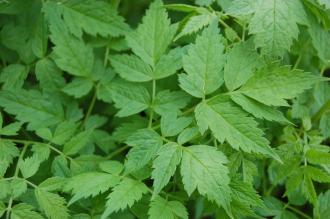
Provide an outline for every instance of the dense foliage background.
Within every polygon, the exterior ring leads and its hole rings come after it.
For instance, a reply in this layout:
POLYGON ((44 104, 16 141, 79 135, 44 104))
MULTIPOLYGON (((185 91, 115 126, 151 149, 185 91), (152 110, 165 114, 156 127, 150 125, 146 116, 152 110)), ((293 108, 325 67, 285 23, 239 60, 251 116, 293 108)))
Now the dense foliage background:
POLYGON ((137 0, 1 0, 0 5, 0 113, 0 217, 18 219, 112 218, 117 219, 145 218, 158 219, 193 218, 229 218, 330 219, 330 156, 329 152, 330 122, 330 86, 328 81, 330 54, 330 2, 326 0, 176 0, 161 1, 137 0))

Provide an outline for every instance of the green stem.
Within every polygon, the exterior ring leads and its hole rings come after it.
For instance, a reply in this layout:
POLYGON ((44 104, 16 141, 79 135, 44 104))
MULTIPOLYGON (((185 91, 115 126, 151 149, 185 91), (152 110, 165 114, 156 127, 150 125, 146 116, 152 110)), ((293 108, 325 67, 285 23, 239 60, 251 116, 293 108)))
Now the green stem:
POLYGON ((242 41, 245 41, 246 27, 246 23, 244 23, 243 25, 242 34, 242 38, 241 36, 242 41))
POLYGON ((82 128, 85 125, 89 118, 92 112, 96 102, 97 94, 97 88, 95 88, 94 91, 94 93, 91 101, 86 114, 83 122, 81 126, 82 128))
POLYGON ((286 205, 285 208, 286 208, 303 217, 307 219, 313 219, 313 218, 303 212, 296 208, 292 206, 288 205, 286 205))
POLYGON ((328 100, 319 110, 312 118, 312 121, 315 122, 319 121, 323 114, 330 110, 330 100, 328 100))
MULTIPOLYGON (((29 145, 29 143, 25 143, 19 157, 17 162, 16 165, 14 175, 14 176, 12 177, 17 178, 19 173, 19 169, 20 163, 21 163, 23 159, 27 149, 29 145)), ((10 197, 7 208, 6 215, 6 219, 9 219, 10 218, 10 214, 12 207, 13 201, 13 197, 10 197)), ((1 140, 3 140, 2 138, 1 140)))
POLYGON ((148 128, 152 128, 152 123, 154 112, 153 107, 156 95, 156 81, 154 78, 152 81, 152 93, 151 106, 152 104, 151 111, 149 117, 149 119, 148 128))
POLYGON ((130 147, 128 145, 124 145, 126 146, 121 147, 115 151, 109 154, 106 158, 106 159, 110 159, 116 156, 124 151, 130 147))
POLYGON ((299 55, 293 67, 293 69, 296 69, 299 65, 301 61, 302 57, 302 53, 299 53, 299 55))
POLYGON ((0 140, 7 141, 9 141, 22 144, 40 144, 45 146, 62 156, 69 160, 73 163, 77 164, 78 165, 74 159, 66 155, 62 152, 50 144, 49 144, 42 142, 26 140, 17 139, 13 139, 1 138, 0 140))

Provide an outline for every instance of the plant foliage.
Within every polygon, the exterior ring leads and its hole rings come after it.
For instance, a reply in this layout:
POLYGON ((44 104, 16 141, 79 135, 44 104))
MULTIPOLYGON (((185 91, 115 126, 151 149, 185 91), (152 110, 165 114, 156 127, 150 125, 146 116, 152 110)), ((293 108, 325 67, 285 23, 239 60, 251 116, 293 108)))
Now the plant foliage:
POLYGON ((195 218, 240 219, 255 218, 330 219, 330 87, 328 80, 330 63, 330 5, 328 0, 179 0, 175 1, 83 0, 1 0, 0 8, 0 218, 11 219, 67 219, 71 218, 158 219, 195 218))

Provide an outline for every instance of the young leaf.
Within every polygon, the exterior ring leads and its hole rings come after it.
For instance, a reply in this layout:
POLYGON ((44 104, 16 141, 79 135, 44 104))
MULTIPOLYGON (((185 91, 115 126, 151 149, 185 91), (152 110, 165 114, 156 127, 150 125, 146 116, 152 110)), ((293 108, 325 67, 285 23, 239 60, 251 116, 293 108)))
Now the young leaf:
POLYGON ((211 201, 215 202, 226 210, 228 214, 231 214, 230 211, 231 191, 229 185, 230 179, 228 175, 228 168, 223 164, 227 163, 227 158, 222 152, 218 151, 214 147, 203 145, 195 145, 183 149, 183 152, 181 166, 181 170, 182 180, 184 185, 184 189, 187 191, 188 195, 192 194, 196 188, 200 194, 205 196, 211 201))
POLYGON ((43 219, 44 217, 38 213, 39 212, 34 211, 34 207, 30 205, 23 203, 21 203, 14 206, 11 211, 11 218, 16 219, 43 219))
POLYGON ((48 2, 44 5, 44 9, 48 21, 50 26, 50 30, 51 34, 50 37, 55 46, 53 49, 54 51, 55 58, 54 60, 59 67, 63 70, 73 75, 87 77, 91 76, 92 71, 94 62, 94 57, 92 49, 90 46, 85 44, 82 40, 75 37, 70 34, 67 29, 64 22, 61 18, 60 9, 56 7, 56 2, 48 2))
POLYGON ((95 196, 101 193, 103 193, 120 182, 120 177, 116 176, 110 174, 97 172, 87 172, 73 177, 68 181, 63 190, 70 191, 72 190, 72 192, 74 195, 71 199, 68 204, 70 205, 78 200, 82 198, 86 198, 90 196, 94 197, 95 196), (92 181, 90 180, 93 179, 92 181))
POLYGON ((141 58, 144 62, 149 64, 150 66, 154 67, 158 61, 165 52, 167 48, 171 42, 177 29, 177 25, 172 25, 164 8, 161 0, 157 0, 151 4, 144 17, 142 24, 139 25, 136 31, 129 33, 126 37, 128 44, 132 49, 135 54, 141 58))
POLYGON ((188 54, 183 56, 183 66, 186 74, 180 74, 179 77, 180 87, 187 92, 192 95, 199 98, 204 98, 208 94, 212 93, 222 85, 223 81, 223 73, 222 69, 225 61, 225 57, 223 53, 224 47, 221 43, 220 40, 219 30, 215 23, 214 23, 204 30, 201 35, 197 37, 196 41, 188 50, 188 54))
POLYGON ((161 190, 164 186, 166 186, 170 179, 174 174, 176 169, 176 166, 180 163, 182 154, 182 150, 178 144, 174 143, 170 143, 166 144, 160 148, 157 154, 157 158, 153 161, 153 166, 152 179, 154 179, 154 183, 153 184, 154 190, 153 197, 155 197, 161 190))
POLYGON ((294 39, 298 39, 299 30, 297 24, 306 24, 307 22, 306 14, 303 7, 302 3, 298 0, 287 1, 285 0, 266 0, 260 2, 260 6, 257 8, 255 13, 250 23, 249 27, 249 31, 251 34, 255 34, 255 43, 257 48, 262 48, 262 53, 266 55, 277 56, 283 56, 284 52, 290 49, 294 39), (290 12, 294 11, 294 13, 290 12))
POLYGON ((185 128, 191 124, 192 120, 192 118, 190 117, 181 117, 177 118, 177 114, 174 110, 174 112, 171 111, 162 115, 161 122, 161 127, 162 135, 165 136, 173 136, 177 135, 185 128))
POLYGON ((65 199, 57 194, 48 192, 38 188, 36 189, 35 190, 35 195, 39 205, 40 205, 41 209, 45 212, 46 216, 51 219, 65 219, 69 218, 68 209, 67 210, 65 199))
POLYGON ((82 36, 82 30, 89 34, 96 36, 98 34, 105 37, 110 36, 116 37, 120 35, 124 35, 128 29, 129 31, 128 25, 124 23, 124 19, 117 15, 117 13, 114 8, 112 8, 110 4, 102 1, 84 0, 71 0, 63 2, 62 4, 53 5, 53 6, 59 7, 63 16, 65 23, 69 29, 75 36, 80 37, 82 36))
POLYGON ((128 152, 127 156, 127 160, 125 164, 125 171, 128 173, 133 171, 138 170, 148 164, 150 160, 154 158, 158 150, 162 145, 163 141, 161 137, 158 134, 158 133, 152 130, 148 129, 141 129, 129 137, 126 142, 129 145, 134 147, 128 152))
POLYGON ((38 171, 40 164, 40 160, 38 156, 32 156, 23 160, 19 163, 19 167, 22 174, 24 178, 28 178, 32 176, 38 171))
POLYGON ((176 201, 168 201, 158 196, 150 203, 150 208, 148 212, 149 218, 152 219, 162 219, 177 218, 188 219, 188 214, 186 208, 180 202, 176 201))
POLYGON ((148 108, 149 107, 150 99, 150 95, 146 88, 140 85, 134 84, 119 80, 115 80, 110 88, 112 92, 111 97, 114 102, 116 107, 120 108, 120 111, 116 114, 120 117, 123 117, 132 115, 140 112, 148 108))
POLYGON ((71 155, 77 153, 89 142, 91 134, 92 134, 92 130, 86 130, 84 131, 79 133, 75 136, 70 139, 63 147, 63 153, 67 155, 71 155))
POLYGON ((297 69, 291 70, 289 66, 281 66, 274 64, 275 65, 270 65, 259 70, 238 90, 238 92, 250 97, 266 105, 275 106, 288 106, 286 99, 291 99, 295 97, 302 92, 307 89, 317 82, 324 80, 323 78, 316 75, 298 70, 297 69))
POLYGON ((109 194, 107 203, 106 204, 106 209, 101 218, 104 219, 108 217, 111 213, 116 212, 120 210, 124 210, 125 208, 130 207, 137 201, 141 199, 143 194, 147 193, 148 189, 145 184, 139 181, 128 178, 124 178, 123 181, 113 188, 113 192, 109 194))
POLYGON ((280 160, 279 156, 269 147, 269 141, 263 137, 263 132, 257 126, 257 122, 252 118, 247 116, 247 114, 239 108, 233 105, 231 101, 224 97, 220 97, 208 102, 203 102, 198 105, 195 110, 195 114, 200 131, 202 134, 209 128, 210 128, 215 137, 221 142, 227 141, 233 148, 242 150, 246 152, 254 152, 264 154, 274 158, 280 160))
POLYGON ((241 94, 234 94, 230 96, 232 100, 239 105, 246 111, 252 114, 254 117, 271 121, 275 121, 285 123, 290 123, 284 116, 281 111, 278 110, 274 108, 263 104, 251 98, 245 96, 241 94))
POLYGON ((252 40, 247 40, 249 41, 242 42, 236 45, 229 51, 224 68, 224 79, 226 86, 230 91, 234 90, 244 84, 252 75, 254 70, 262 64, 261 59, 258 54, 255 50, 252 40))

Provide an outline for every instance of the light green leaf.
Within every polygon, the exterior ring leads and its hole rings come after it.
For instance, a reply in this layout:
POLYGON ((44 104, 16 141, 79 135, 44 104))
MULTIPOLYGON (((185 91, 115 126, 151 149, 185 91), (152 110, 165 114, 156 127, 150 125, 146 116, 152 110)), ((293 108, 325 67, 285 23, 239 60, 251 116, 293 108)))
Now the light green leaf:
POLYGON ((18 198, 19 197, 27 191, 27 184, 25 180, 23 179, 15 178, 17 179, 13 179, 10 183, 11 196, 14 198, 18 198))
POLYGON ((148 108, 150 103, 151 99, 150 95, 146 88, 141 85, 134 84, 119 80, 117 80, 112 83, 110 88, 111 92, 111 97, 114 102, 115 102, 115 106, 120 109, 118 113, 117 112, 117 116, 122 117, 129 116, 140 112, 148 108))
POLYGON ((0 202, 0 217, 5 213, 7 209, 6 210, 6 206, 2 203, 4 202, 0 202))
POLYGON ((253 41, 249 40, 235 45, 229 52, 227 55, 227 59, 224 68, 224 78, 226 86, 230 91, 234 90, 244 84, 252 75, 254 70, 262 64, 261 59, 258 54, 254 48, 253 41))
POLYGON ((227 168, 224 164, 227 163, 227 159, 225 155, 214 147, 203 145, 195 145, 183 149, 183 152, 181 166, 181 170, 182 180, 184 185, 184 189, 187 191, 188 195, 192 194, 196 188, 200 194, 206 196, 210 201, 214 201, 220 206, 226 209, 227 213, 230 214, 230 205, 231 197, 229 183, 230 179, 228 175, 229 172, 227 168))
POLYGON ((220 41, 219 29, 214 22, 213 24, 203 31, 201 35, 197 37, 195 44, 191 45, 188 50, 188 54, 183 56, 183 66, 186 74, 180 74, 179 77, 180 87, 187 92, 192 95, 199 98, 204 98, 208 94, 212 93, 222 85, 223 81, 223 73, 222 69, 225 61, 225 57, 223 53, 224 47, 220 41))
POLYGON ((163 54, 164 54, 172 40, 177 29, 177 25, 171 25, 170 21, 161 1, 157 0, 151 4, 145 15, 142 20, 142 24, 139 25, 136 31, 129 33, 126 37, 129 47, 131 47, 134 53, 141 58, 144 62, 149 64, 150 66, 154 67, 163 54))
POLYGON ((243 111, 239 107, 234 106, 232 102, 223 96, 222 96, 207 102, 203 102, 198 105, 195 110, 195 114, 200 131, 202 134, 209 128, 217 139, 221 142, 227 141, 236 150, 240 149, 248 153, 253 152, 260 153, 274 158, 280 160, 279 156, 275 153, 269 145, 269 141, 263 136, 263 131, 257 127, 257 122, 243 111))
POLYGON ((143 183, 139 181, 128 178, 124 178, 118 185, 113 188, 113 192, 109 194, 107 203, 106 204, 106 209, 101 218, 104 219, 108 217, 111 213, 116 212, 120 210, 124 210, 125 208, 130 207, 137 201, 141 199, 143 195, 144 194, 148 192, 148 190, 147 186, 143 183))
POLYGON ((64 144, 63 149, 63 153, 67 155, 70 155, 78 153, 90 140, 91 134, 92 134, 92 130, 86 130, 84 131, 79 133, 73 137, 66 143, 64 144))
POLYGON ((174 174, 176 170, 177 165, 180 163, 182 154, 182 150, 180 146, 178 144, 174 143, 168 143, 161 147, 157 153, 157 157, 153 162, 153 167, 152 178, 154 181, 153 185, 154 189, 153 197, 155 197, 162 189, 162 188, 166 186, 170 179, 174 174))
POLYGON ((160 58, 155 67, 154 72, 154 79, 160 79, 165 78, 176 73, 176 71, 182 68, 182 57, 185 50, 184 48, 178 47, 176 48, 171 50, 166 54, 160 57, 160 58))
POLYGON ((291 99, 295 97, 299 94, 308 89, 314 84, 323 80, 322 77, 296 69, 291 70, 289 66, 281 66, 274 64, 261 69, 256 72, 238 91, 238 92, 250 97, 266 105, 275 106, 288 106, 286 99, 291 99))
POLYGON ((13 142, 2 141, 0 138, 0 176, 3 176, 5 173, 7 169, 12 162, 15 157, 19 156, 19 151, 13 142))
POLYGON ((117 55, 110 57, 111 62, 116 72, 123 78, 129 81, 136 82, 142 82, 149 81, 153 79, 153 72, 152 68, 138 57, 139 56, 133 55, 129 55, 123 54, 125 55, 117 55))
POLYGON ((38 185, 38 188, 49 192, 54 191, 58 191, 62 190, 63 186, 66 185, 67 181, 67 179, 66 178, 58 177, 50 177, 45 180, 38 185))
POLYGON ((117 13, 113 7, 105 2, 101 1, 85 0, 69 0, 56 5, 56 6, 60 8, 62 14, 65 22, 69 29, 75 36, 80 37, 82 36, 82 29, 87 33, 95 36, 99 34, 104 37, 111 36, 116 37, 125 33, 129 28, 122 17, 118 16, 117 13))
POLYGON ((15 122, 13 123, 12 123, 6 126, 1 128, 1 125, 0 128, 0 135, 8 136, 12 136, 17 135, 17 132, 21 129, 22 125, 23 124, 19 122, 15 122))
POLYGON ((24 178, 28 178, 32 176, 38 171, 40 164, 40 160, 38 156, 33 156, 26 158, 19 163, 19 167, 22 174, 24 178))
POLYGON ((127 139, 126 143, 132 147, 127 155, 127 160, 125 164, 125 170, 126 172, 130 172, 141 169, 143 167, 149 163, 149 161, 155 157, 158 150, 162 145, 163 142, 161 137, 158 134, 158 133, 150 129, 141 129, 132 135, 127 139))
POLYGON ((23 87, 24 82, 28 75, 29 69, 28 67, 20 64, 11 64, 2 69, 2 71, 0 75, 0 83, 3 83, 2 89, 8 90, 9 89, 19 89, 23 87))
POLYGON ((330 153, 314 149, 311 149, 307 151, 306 154, 307 161, 313 164, 319 165, 322 164, 330 164, 330 153))
POLYGON ((93 82, 91 79, 87 78, 76 78, 71 82, 67 84, 67 85, 63 87, 62 91, 63 91, 69 95, 74 96, 72 97, 78 98, 82 97, 88 94, 93 87, 93 82))
POLYGON ((325 218, 329 215, 330 211, 330 190, 329 190, 324 193, 321 193, 318 197, 318 209, 320 216, 320 218, 325 218))
POLYGON ((11 219, 43 219, 44 217, 38 213, 39 212, 34 211, 34 207, 25 203, 19 203, 12 208, 11 213, 11 219))
POLYGON ((120 180, 119 176, 115 176, 110 174, 97 172, 89 172, 78 175, 77 175, 68 180, 64 188, 64 190, 68 191, 72 190, 73 196, 69 202, 68 204, 70 205, 78 200, 82 198, 86 198, 91 196, 94 197, 97 195, 105 192, 120 182, 120 180))
POLYGON ((52 101, 37 91, 33 90, 16 90, 15 92, 7 91, 0 91, 0 106, 4 107, 5 111, 16 116, 17 119, 23 122, 28 122, 29 124, 28 128, 35 129, 42 127, 47 127, 58 123, 64 120, 64 114, 62 106, 57 102, 52 101))
POLYGON ((94 61, 94 57, 93 52, 91 46, 85 44, 82 40, 75 37, 71 35, 66 27, 64 22, 61 18, 60 9, 57 7, 55 2, 48 2, 44 5, 44 9, 49 25, 51 34, 50 37, 55 46, 53 49, 54 55, 54 60, 59 67, 63 70, 73 75, 78 76, 89 77, 92 72, 94 61))
POLYGON ((180 33, 176 36, 174 40, 176 40, 186 35, 190 35, 197 32, 203 28, 207 26, 213 21, 218 18, 213 14, 209 13, 204 13, 206 14, 202 14, 190 17, 188 21, 185 24, 180 33))
POLYGON ((69 121, 65 121, 65 122, 60 123, 56 128, 52 138, 51 141, 52 142, 56 144, 61 145, 65 143, 75 132, 77 128, 77 124, 74 123, 69 121))
POLYGON ((323 114, 320 120, 320 122, 319 126, 323 135, 325 136, 323 137, 329 138, 330 136, 330 112, 327 112, 323 114))
POLYGON ((149 219, 174 219, 178 218, 183 219, 188 219, 188 215, 187 211, 185 207, 181 202, 177 201, 169 201, 162 198, 158 196, 152 202, 151 200, 149 211, 148 210, 149 219))
POLYGON ((234 94, 230 96, 232 100, 239 105, 246 111, 252 114, 254 117, 271 121, 275 121, 283 123, 290 123, 284 116, 281 111, 278 110, 274 108, 263 104, 255 100, 245 96, 241 94, 234 94))
POLYGON ((34 156, 36 156, 38 161, 41 162, 42 162, 48 159, 50 154, 50 147, 49 149, 48 145, 41 143, 36 143, 34 144, 33 144, 31 149, 34 153, 34 156))
POLYGON ((198 127, 189 127, 187 128, 180 133, 177 139, 177 140, 179 144, 183 144, 188 142, 194 138, 194 137, 199 136, 200 136, 199 132, 198 127))
POLYGON ((293 0, 289 1, 283 0, 265 0, 260 2, 260 4, 251 20, 249 27, 249 33, 255 35, 255 41, 256 47, 261 48, 262 53, 266 55, 277 56, 283 56, 284 52, 290 49, 294 39, 298 39, 299 30, 297 24, 307 24, 306 14, 303 7, 302 3, 298 0, 293 0))
POLYGON ((39 205, 40 205, 41 209, 45 212, 46 216, 51 219, 68 219, 69 217, 68 210, 66 206, 66 202, 65 199, 57 194, 48 192, 42 189, 35 189, 35 195, 39 205))
POLYGON ((180 109, 184 108, 188 104, 190 100, 190 96, 185 93, 181 91, 176 91, 164 90, 157 93, 155 99, 153 106, 154 110, 159 114, 162 115, 170 111, 177 111, 180 109))
POLYGON ((181 117, 177 118, 177 113, 174 111, 170 111, 162 115, 161 122, 161 131, 163 136, 173 136, 177 135, 185 128, 192 123, 192 118, 190 117, 181 117))
POLYGON ((36 64, 35 71, 36 77, 39 82, 40 87, 44 90, 47 91, 53 91, 58 92, 58 89, 64 86, 65 82, 65 80, 62 76, 60 69, 56 66, 54 62, 49 59, 40 59, 36 64))

